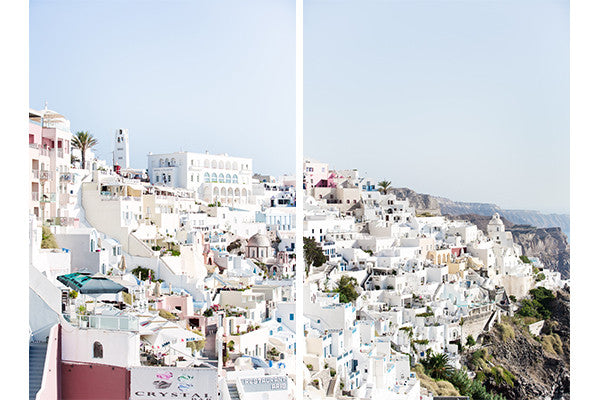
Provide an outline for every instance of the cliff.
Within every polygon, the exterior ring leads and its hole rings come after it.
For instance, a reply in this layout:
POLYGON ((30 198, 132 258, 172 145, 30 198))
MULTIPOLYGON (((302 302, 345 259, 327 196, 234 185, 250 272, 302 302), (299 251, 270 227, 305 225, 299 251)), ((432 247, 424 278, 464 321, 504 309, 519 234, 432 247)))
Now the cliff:
POLYGON ((517 210, 503 209, 494 204, 488 203, 480 203, 458 202, 439 197, 437 199, 442 214, 454 215, 469 214, 477 214, 487 216, 491 216, 496 212, 516 224, 525 225, 529 225, 541 228, 559 227, 563 232, 570 233, 570 216, 567 214, 546 214, 533 210, 517 210))
POLYGON ((495 204, 489 203, 460 202, 441 197, 418 193, 408 188, 392 188, 389 193, 394 193, 400 198, 409 200, 410 205, 414 207, 418 213, 423 213, 427 212, 434 215, 453 215, 476 214, 486 216, 491 216, 496 212, 516 224, 534 226, 540 228, 558 227, 568 235, 570 232, 570 216, 567 214, 546 214, 533 210, 515 210, 503 209, 495 204))
MULTIPOLYGON (((545 267, 551 270, 559 271, 564 279, 570 278, 570 247, 567 236, 558 227, 548 228, 538 228, 527 225, 516 225, 505 217, 501 217, 505 225, 507 231, 512 232, 515 243, 521 246, 524 255, 531 257, 537 257, 544 263, 545 267)), ((488 223, 492 217, 474 214, 465 214, 467 215, 448 216, 448 217, 473 222, 481 231, 486 232, 488 223)))
POLYGON ((484 371, 479 373, 488 389, 503 395, 508 400, 546 399, 559 400, 570 400, 570 327, 569 323, 570 305, 570 295, 568 289, 558 292, 550 307, 552 315, 545 323, 540 336, 535 337, 531 335, 521 318, 506 318, 489 332, 481 336, 482 348, 472 350, 464 356, 466 363, 474 370, 484 371))
POLYGON ((515 243, 521 245, 523 252, 526 256, 538 257, 545 265, 549 269, 559 271, 564 279, 570 278, 570 246, 567 238, 560 228, 538 228, 530 226, 520 225, 516 225, 507 230, 512 232, 515 243))
POLYGON ((431 195, 418 193, 411 189, 407 188, 391 188, 387 192, 395 194, 397 198, 408 200, 411 207, 414 207, 417 213, 429 213, 433 215, 441 215, 440 207, 436 197, 431 195))

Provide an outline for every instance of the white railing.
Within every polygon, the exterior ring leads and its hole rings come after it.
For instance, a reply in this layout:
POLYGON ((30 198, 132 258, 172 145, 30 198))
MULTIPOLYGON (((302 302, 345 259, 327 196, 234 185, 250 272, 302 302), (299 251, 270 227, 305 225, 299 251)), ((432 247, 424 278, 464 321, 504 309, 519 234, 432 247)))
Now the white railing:
POLYGON ((77 315, 73 316, 68 314, 63 314, 63 317, 72 325, 82 329, 98 329, 122 331, 130 331, 139 332, 139 318, 134 316, 116 316, 94 315, 77 315))

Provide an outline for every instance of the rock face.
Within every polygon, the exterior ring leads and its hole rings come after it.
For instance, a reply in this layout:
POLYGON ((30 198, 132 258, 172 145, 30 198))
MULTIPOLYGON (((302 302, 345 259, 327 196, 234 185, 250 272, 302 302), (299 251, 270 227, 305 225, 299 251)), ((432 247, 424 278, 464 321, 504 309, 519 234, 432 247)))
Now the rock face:
MULTIPOLYGON (((548 269, 560 272, 564 280, 570 278, 570 246, 566 235, 558 227, 550 228, 538 228, 527 225, 516 225, 505 217, 501 217, 505 225, 507 231, 512 232, 515 243, 520 245, 523 251, 523 254, 529 257, 536 257, 540 259, 548 269)), ((490 221, 491 217, 474 214, 456 215, 455 216, 449 215, 447 217, 456 219, 469 221, 477 225, 478 229, 486 232, 488 222, 490 221)))
POLYGON ((497 212, 502 216, 507 218, 515 224, 529 225, 541 228, 560 227, 563 232, 570 233, 570 216, 567 214, 544 214, 534 210, 513 210, 503 209, 494 204, 488 203, 479 203, 457 202, 445 198, 437 197, 437 201, 440 206, 440 210, 442 214, 454 215, 469 214, 476 214, 490 216, 497 212))
POLYGON ((438 202, 436 197, 431 195, 418 193, 411 189, 407 188, 392 188, 388 190, 388 193, 394 193, 399 198, 408 200, 411 207, 414 207, 417 213, 429 213, 433 215, 441 215, 440 206, 438 202))
POLYGON ((559 271, 562 277, 566 279, 570 277, 570 246, 566 236, 559 227, 553 228, 537 228, 530 226, 516 225, 507 230, 511 231, 515 242, 522 246, 523 252, 526 256, 538 257, 545 265, 548 269, 559 271))
POLYGON ((427 212, 434 215, 455 215, 476 214, 484 216, 491 216, 496 212, 516 224, 534 226, 540 228, 560 227, 562 231, 568 235, 570 231, 570 216, 567 214, 544 214, 534 210, 513 210, 503 209, 496 205, 491 203, 482 203, 460 202, 441 197, 418 193, 408 188, 394 188, 389 190, 390 193, 394 193, 400 198, 409 200, 410 205, 414 207, 418 214, 427 212))
POLYGON ((497 328, 482 336, 483 347, 487 349, 495 365, 501 365, 512 373, 515 378, 512 386, 504 382, 498 382, 493 379, 486 379, 485 386, 497 393, 501 394, 508 400, 544 399, 561 400, 570 400, 570 394, 570 327, 569 323, 570 303, 570 296, 568 290, 559 291, 551 307, 552 316, 550 320, 546 321, 543 332, 547 335, 554 333, 560 337, 560 345, 557 351, 551 351, 528 333, 525 328, 513 324, 514 338, 503 339, 497 328))

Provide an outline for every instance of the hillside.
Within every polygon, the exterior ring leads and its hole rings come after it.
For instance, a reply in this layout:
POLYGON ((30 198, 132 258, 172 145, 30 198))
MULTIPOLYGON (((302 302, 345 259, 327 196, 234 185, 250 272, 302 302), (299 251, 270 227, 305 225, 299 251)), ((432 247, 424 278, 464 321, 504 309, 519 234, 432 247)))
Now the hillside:
POLYGON ((468 352, 464 357, 464 361, 475 371, 479 371, 487 388, 502 395, 508 400, 548 399, 557 400, 570 400, 570 378, 570 298, 569 289, 556 292, 556 298, 551 301, 549 307, 552 315, 545 323, 540 336, 534 336, 530 334, 525 324, 530 322, 526 318, 518 317, 506 318, 489 333, 481 337, 482 346, 468 352))

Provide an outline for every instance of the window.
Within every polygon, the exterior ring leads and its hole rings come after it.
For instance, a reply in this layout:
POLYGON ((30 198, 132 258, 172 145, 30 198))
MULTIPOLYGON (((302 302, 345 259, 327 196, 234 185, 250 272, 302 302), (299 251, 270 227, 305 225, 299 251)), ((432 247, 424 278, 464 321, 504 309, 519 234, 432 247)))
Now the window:
POLYGON ((204 175, 204 179, 205 183, 209 183, 210 181, 210 175, 209 173, 205 173, 204 175))
POLYGON ((294 315, 292 312, 290 315, 290 320, 293 321, 294 319, 294 315))
POLYGON ((103 345, 99 342, 95 341, 93 345, 93 358, 103 358, 103 345))
POLYGON ((232 178, 232 183, 236 183, 237 185, 238 181, 238 177, 237 174, 234 174, 232 178))

